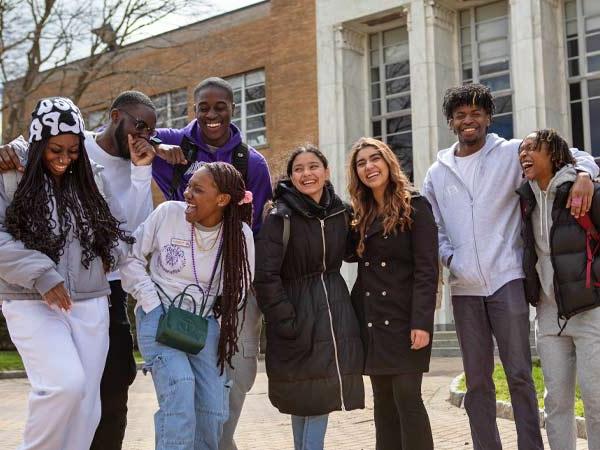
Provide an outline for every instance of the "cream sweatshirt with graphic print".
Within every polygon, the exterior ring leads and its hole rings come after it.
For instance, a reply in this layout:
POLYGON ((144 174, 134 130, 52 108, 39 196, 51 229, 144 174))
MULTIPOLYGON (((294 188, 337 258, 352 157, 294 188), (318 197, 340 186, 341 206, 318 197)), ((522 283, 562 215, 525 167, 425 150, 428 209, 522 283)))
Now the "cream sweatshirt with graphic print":
MULTIPOLYGON (((217 267, 211 289, 207 292, 219 246, 221 223, 212 229, 190 224, 185 218, 186 203, 177 201, 168 201, 158 206, 148 218, 133 232, 136 242, 132 247, 126 262, 120 268, 123 289, 137 300, 136 308, 141 307, 147 314, 162 303, 167 309, 171 301, 190 284, 196 284, 196 278, 205 294, 193 288, 188 291, 195 300, 197 312, 204 305, 203 316, 210 316, 215 299, 222 292, 221 273, 222 263, 231 264, 221 260, 217 267), (163 292, 158 289, 155 285, 159 285, 163 292)), ((249 226, 244 223, 243 228, 251 273, 245 286, 248 290, 253 278, 255 253, 253 235, 249 226)), ((188 310, 193 310, 194 306, 190 298, 186 296, 181 306, 188 310)))

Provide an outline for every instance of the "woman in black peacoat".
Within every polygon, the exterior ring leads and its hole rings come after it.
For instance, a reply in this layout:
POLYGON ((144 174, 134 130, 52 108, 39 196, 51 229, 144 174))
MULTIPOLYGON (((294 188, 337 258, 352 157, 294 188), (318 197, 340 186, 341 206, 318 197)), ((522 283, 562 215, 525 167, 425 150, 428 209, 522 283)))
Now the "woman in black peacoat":
POLYGON ((414 450, 431 450, 433 443, 428 416, 421 398, 421 385, 423 373, 428 371, 431 352, 431 342, 438 278, 438 245, 436 224, 428 201, 414 190, 406 176, 402 172, 394 154, 385 143, 371 138, 362 138, 353 146, 349 169, 349 189, 355 214, 354 223, 356 252, 354 260, 358 262, 358 277, 352 291, 352 301, 358 315, 365 352, 364 374, 370 375, 373 389, 377 450, 409 449, 414 450))

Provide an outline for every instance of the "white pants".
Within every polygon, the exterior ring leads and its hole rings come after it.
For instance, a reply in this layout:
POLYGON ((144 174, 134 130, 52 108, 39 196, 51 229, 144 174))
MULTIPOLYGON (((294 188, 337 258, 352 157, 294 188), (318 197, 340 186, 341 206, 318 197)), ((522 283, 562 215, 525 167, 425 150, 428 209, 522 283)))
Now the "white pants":
POLYGON ((600 307, 576 315, 569 320, 561 336, 557 336, 559 329, 557 322, 557 307, 553 300, 542 294, 542 300, 537 309, 536 334, 537 347, 540 357, 546 386, 545 405, 546 427, 551 450, 576 450, 576 429, 574 411, 574 403, 576 379, 579 383, 585 411, 589 450, 600 450, 600 307))
POLYGON ((71 311, 65 312, 38 300, 21 300, 5 301, 2 306, 11 338, 22 358, 31 386, 28 415, 21 450, 84 450, 89 448, 99 421, 101 412, 100 397, 100 383, 108 350, 108 332, 109 318, 107 296, 73 303, 71 311))

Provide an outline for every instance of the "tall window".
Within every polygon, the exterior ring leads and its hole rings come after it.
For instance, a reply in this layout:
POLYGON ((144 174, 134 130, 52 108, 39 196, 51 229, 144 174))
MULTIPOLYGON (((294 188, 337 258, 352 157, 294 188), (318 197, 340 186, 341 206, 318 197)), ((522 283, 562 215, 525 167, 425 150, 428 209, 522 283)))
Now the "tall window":
POLYGON ((461 11, 460 18, 461 71, 463 84, 474 83, 480 83, 488 86, 494 95, 496 111, 489 131, 508 139, 513 137, 512 95, 510 73, 509 19, 508 14, 508 2, 505 0, 461 11))
POLYGON ((568 74, 571 128, 573 139, 573 146, 587 150, 595 156, 600 156, 600 91, 600 0, 571 0, 565 2, 567 70, 568 74))
POLYGON ((232 86, 234 90, 234 100, 236 107, 232 121, 241 130, 246 142, 253 147, 261 147, 267 145, 266 126, 266 104, 265 73, 263 69, 227 78, 227 80, 232 86))
POLYGON ((173 91, 157 95, 152 97, 152 100, 155 104, 157 116, 156 128, 183 128, 188 122, 188 118, 187 114, 188 110, 187 97, 187 89, 181 89, 179 90, 173 91))
POLYGON ((369 35, 370 56, 370 81, 372 134, 375 138, 380 139, 387 143, 397 156, 404 171, 412 178, 412 144, 410 70, 408 35, 406 27, 400 27, 369 35))

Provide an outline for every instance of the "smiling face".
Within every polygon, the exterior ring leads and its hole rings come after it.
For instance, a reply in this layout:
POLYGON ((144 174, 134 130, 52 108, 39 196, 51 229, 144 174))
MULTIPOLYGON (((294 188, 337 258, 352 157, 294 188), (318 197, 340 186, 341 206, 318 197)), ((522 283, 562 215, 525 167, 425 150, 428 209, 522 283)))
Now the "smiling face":
POLYGON ((374 191, 384 191, 388 185, 390 176, 389 167, 382 154, 378 148, 371 146, 367 146, 362 149, 356 154, 355 167, 356 172, 359 179, 364 185, 374 191))
POLYGON ((312 198, 317 204, 320 201, 325 184, 329 177, 329 169, 325 167, 320 158, 315 154, 311 152, 305 151, 296 156, 292 164, 292 169, 290 178, 294 186, 299 192, 312 198))
POLYGON ((61 134, 50 138, 43 152, 43 163, 45 167, 57 181, 63 177, 70 164, 77 160, 79 156, 80 144, 80 136, 72 134, 61 134))
POLYGON ((114 120, 118 122, 115 132, 115 137, 117 144, 117 149, 120 157, 127 159, 131 159, 127 135, 131 134, 133 138, 140 137, 148 140, 155 132, 157 118, 155 110, 143 104, 126 105, 119 109, 112 110, 111 114, 114 120))
POLYGON ((454 110, 449 124, 457 136, 461 144, 472 145, 481 144, 485 143, 487 129, 490 125, 491 121, 490 115, 482 108, 476 105, 463 105, 458 107, 454 110))
POLYGON ((548 151, 547 144, 543 143, 536 150, 536 134, 532 133, 523 140, 519 149, 519 160, 525 177, 529 180, 543 180, 550 179, 553 175, 553 166, 550 155, 548 151))
POLYGON ((203 139, 207 144, 216 147, 222 147, 228 140, 230 135, 230 131, 229 127, 235 106, 227 91, 221 87, 210 86, 203 89, 198 93, 195 107, 196 117, 198 121, 203 139))
POLYGON ((199 223, 204 226, 209 227, 215 226, 222 221, 223 217, 224 209, 229 203, 231 199, 230 195, 219 192, 218 188, 209 170, 201 167, 192 176, 184 193, 184 198, 187 205, 185 212, 186 220, 192 223, 199 223))

